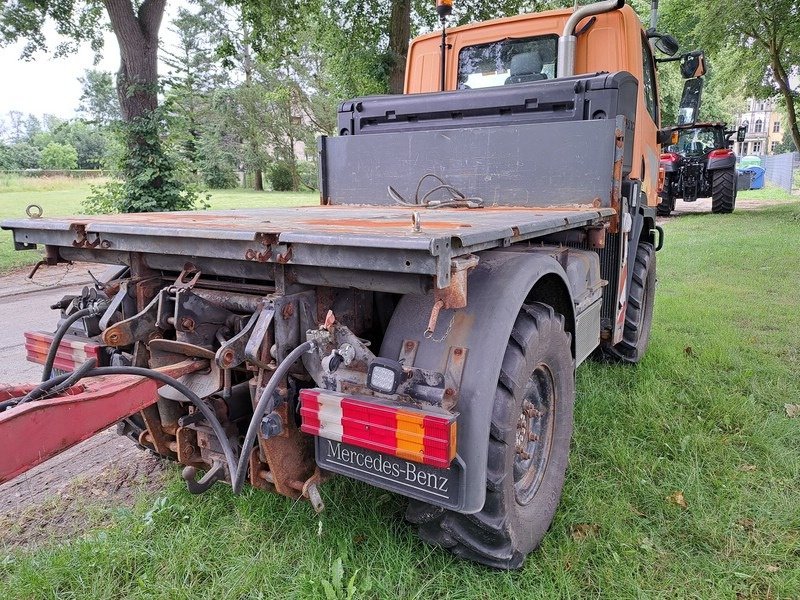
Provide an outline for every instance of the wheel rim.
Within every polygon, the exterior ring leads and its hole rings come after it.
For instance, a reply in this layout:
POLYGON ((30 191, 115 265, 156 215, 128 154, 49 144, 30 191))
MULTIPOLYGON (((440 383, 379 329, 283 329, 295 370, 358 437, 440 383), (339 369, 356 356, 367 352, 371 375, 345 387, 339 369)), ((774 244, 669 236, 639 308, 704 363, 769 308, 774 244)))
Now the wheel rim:
POLYGON ((550 369, 545 365, 539 365, 532 374, 526 386, 522 409, 517 422, 513 471, 516 502, 522 505, 527 505, 537 493, 543 479, 550 456, 555 418, 555 382, 550 369))

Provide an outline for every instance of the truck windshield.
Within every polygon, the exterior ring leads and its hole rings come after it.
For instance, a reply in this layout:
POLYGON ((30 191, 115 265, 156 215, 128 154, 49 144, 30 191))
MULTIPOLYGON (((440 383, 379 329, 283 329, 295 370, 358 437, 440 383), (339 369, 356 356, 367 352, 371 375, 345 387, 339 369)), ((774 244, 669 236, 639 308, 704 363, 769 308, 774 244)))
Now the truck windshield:
POLYGON ((485 44, 464 47, 459 52, 458 75, 458 89, 473 89, 551 79, 556 75, 557 35, 547 35, 526 38, 507 39, 485 44))
POLYGON ((681 131, 679 135, 678 143, 669 148, 670 151, 677 152, 686 155, 701 155, 705 154, 713 149, 723 147, 722 142, 722 133, 716 128, 712 128, 711 127, 691 129, 681 131))

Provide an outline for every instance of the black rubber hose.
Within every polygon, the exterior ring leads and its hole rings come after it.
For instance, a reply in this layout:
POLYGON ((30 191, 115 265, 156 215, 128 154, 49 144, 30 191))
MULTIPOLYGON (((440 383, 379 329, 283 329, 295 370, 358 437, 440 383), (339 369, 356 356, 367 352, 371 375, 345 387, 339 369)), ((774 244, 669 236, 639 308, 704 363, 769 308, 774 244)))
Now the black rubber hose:
POLYGON ((97 366, 97 359, 91 358, 82 364, 73 372, 66 374, 66 379, 60 383, 53 383, 55 379, 50 379, 44 382, 32 390, 18 401, 16 404, 21 404, 50 395, 57 394, 69 388, 86 376, 86 373, 97 366))
POLYGON ((272 374, 257 403, 245 437, 235 475, 230 478, 234 494, 238 494, 243 486, 249 462, 249 455, 256 438, 261 421, 278 384, 283 378, 291 366, 306 352, 316 346, 316 341, 307 341, 294 349, 280 364, 272 374))
POLYGON ((94 308, 86 308, 77 311, 66 318, 56 331, 53 337, 43 369, 42 382, 48 381, 51 377, 53 366, 59 346, 64 336, 73 323, 86 316, 92 315, 96 312, 94 308))
MULTIPOLYGON (((237 463, 235 455, 224 429, 213 411, 196 393, 179 381, 165 374, 148 368, 128 366, 111 366, 95 368, 85 373, 82 377, 92 377, 106 375, 135 375, 145 377, 159 381, 183 394, 202 414, 211 427, 219 441, 224 453, 229 472, 233 475, 237 470, 237 463)), ((47 380, 35 388, 28 395, 32 394, 38 390, 46 391, 62 383, 71 378, 72 374, 67 374, 47 380)))

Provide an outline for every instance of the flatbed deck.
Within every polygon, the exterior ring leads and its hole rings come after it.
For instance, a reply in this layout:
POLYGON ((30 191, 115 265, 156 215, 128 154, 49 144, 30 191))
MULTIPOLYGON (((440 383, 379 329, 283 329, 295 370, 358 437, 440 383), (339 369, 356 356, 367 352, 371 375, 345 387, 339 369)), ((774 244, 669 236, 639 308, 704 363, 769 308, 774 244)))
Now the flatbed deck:
POLYGON ((452 259, 483 250, 500 247, 561 231, 599 223, 614 215, 614 209, 588 206, 522 207, 488 207, 477 209, 433 209, 400 207, 350 206, 314 206, 213 211, 125 214, 6 220, 0 226, 12 230, 16 247, 21 250, 33 244, 58 246, 64 258, 114 263, 124 262, 124 252, 229 260, 435 276, 439 287, 448 285, 452 259), (414 212, 419 213, 419 231, 414 230, 412 218, 414 212))

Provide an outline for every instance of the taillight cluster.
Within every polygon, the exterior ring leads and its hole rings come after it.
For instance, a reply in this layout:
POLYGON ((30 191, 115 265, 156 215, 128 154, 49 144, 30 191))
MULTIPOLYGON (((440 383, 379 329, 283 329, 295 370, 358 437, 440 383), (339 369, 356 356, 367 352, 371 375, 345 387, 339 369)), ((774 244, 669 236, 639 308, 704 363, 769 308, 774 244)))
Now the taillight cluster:
MULTIPOLYGON (((57 351, 53 367, 64 372, 69 372, 74 370, 89 358, 97 359, 99 365, 102 346, 94 342, 73 336, 66 335, 61 342, 57 351)), ((28 361, 44 365, 51 344, 53 340, 53 335, 45 332, 25 332, 25 341, 26 357, 28 361)))
POLYGON ((418 409, 376 399, 362 399, 331 391, 318 389, 305 389, 300 392, 302 431, 314 435, 439 468, 448 468, 456 454, 456 415, 442 411, 418 409))

